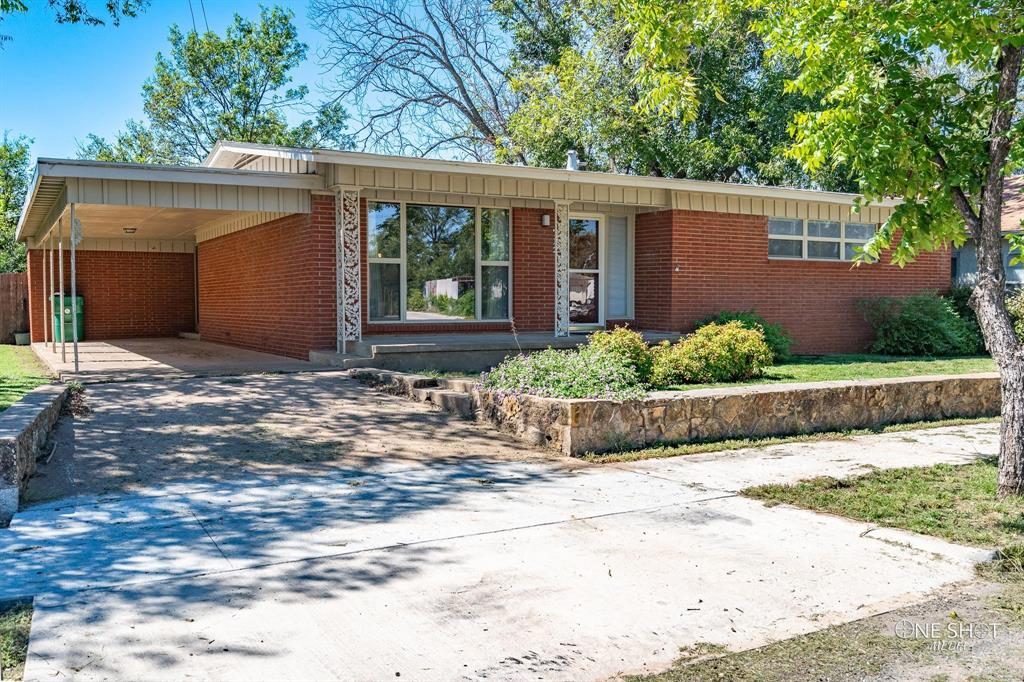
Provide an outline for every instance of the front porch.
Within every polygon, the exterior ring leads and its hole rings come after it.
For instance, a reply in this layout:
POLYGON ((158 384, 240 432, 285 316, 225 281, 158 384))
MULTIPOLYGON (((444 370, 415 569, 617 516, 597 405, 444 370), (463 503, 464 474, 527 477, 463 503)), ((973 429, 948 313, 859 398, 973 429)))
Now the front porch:
MULTIPOLYGON (((310 351, 309 359, 312 363, 347 368, 370 367, 393 370, 412 371, 464 372, 475 373, 489 370, 510 355, 533 352, 550 348, 573 348, 587 342, 588 332, 575 332, 565 336, 556 336, 549 332, 499 333, 483 332, 473 333, 449 333, 370 336, 348 343, 347 353, 339 353, 333 350, 310 351)), ((644 332, 645 338, 652 343, 668 340, 672 343, 679 338, 679 334, 652 332, 644 332)))

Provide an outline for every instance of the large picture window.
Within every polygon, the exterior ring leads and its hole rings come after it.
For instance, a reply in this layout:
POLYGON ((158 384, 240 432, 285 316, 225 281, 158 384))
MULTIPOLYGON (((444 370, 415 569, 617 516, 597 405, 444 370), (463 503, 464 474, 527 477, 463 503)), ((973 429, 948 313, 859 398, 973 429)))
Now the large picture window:
POLYGON ((822 220, 809 220, 785 218, 770 218, 768 222, 768 254, 770 258, 815 260, 850 261, 857 257, 866 242, 874 236, 876 225, 871 223, 863 223, 822 220))
POLYGON ((465 207, 370 201, 368 205, 367 237, 370 278, 368 299, 370 321, 450 322, 472 320, 505 320, 510 318, 510 281, 511 223, 508 209, 465 207))

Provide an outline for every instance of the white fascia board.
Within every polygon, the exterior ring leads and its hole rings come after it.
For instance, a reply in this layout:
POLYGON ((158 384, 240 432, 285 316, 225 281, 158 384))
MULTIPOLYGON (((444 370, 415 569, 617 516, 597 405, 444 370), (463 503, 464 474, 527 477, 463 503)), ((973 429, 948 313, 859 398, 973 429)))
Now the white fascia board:
POLYGON ((301 149, 251 143, 245 143, 218 141, 214 148, 202 163, 201 167, 220 168, 233 168, 235 161, 242 156, 249 155, 305 161, 312 163, 316 161, 314 151, 301 149))
MULTIPOLYGON (((346 151, 318 149, 301 149, 249 143, 220 142, 214 154, 249 154, 299 159, 324 163, 428 172, 457 173, 562 182, 583 183, 701 193, 711 193, 785 200, 811 201, 853 206, 860 196, 854 193, 831 192, 794 188, 652 177, 588 171, 579 171, 488 163, 419 158, 346 151)), ((885 199, 870 205, 894 207, 900 203, 900 199, 885 199)))
POLYGON ((112 163, 58 159, 38 159, 37 174, 41 176, 111 180, 166 182, 250 186, 292 189, 322 189, 324 185, 322 178, 314 174, 296 174, 203 167, 112 163))
POLYGON ((29 208, 32 204, 38 191, 41 180, 41 176, 38 163, 33 172, 29 187, 24 201, 16 228, 15 239, 16 242, 21 241, 22 235, 29 211, 29 208))

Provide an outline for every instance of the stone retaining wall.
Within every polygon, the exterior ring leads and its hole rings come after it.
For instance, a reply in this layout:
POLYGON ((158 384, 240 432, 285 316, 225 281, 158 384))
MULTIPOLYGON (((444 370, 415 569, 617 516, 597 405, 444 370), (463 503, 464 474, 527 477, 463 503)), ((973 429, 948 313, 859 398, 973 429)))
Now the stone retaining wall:
POLYGON ((475 392, 479 417, 531 444, 547 447, 568 455, 641 447, 661 442, 711 441, 732 438, 775 436, 875 427, 893 423, 937 420, 956 417, 986 417, 999 415, 1000 397, 998 374, 979 374, 793 384, 760 385, 675 392, 657 392, 644 399, 628 401, 557 399, 475 392))
POLYGON ((17 510, 21 493, 35 469, 36 459, 47 441, 49 433, 58 418, 69 388, 62 384, 52 384, 38 387, 26 395, 13 405, 0 413, 0 527, 6 526, 17 510))

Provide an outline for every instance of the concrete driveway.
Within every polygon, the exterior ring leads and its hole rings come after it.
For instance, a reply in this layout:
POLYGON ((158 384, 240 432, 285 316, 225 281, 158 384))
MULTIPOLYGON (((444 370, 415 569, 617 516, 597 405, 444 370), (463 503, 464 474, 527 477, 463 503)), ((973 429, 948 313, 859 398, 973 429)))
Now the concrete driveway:
POLYGON ((22 511, 0 536, 0 598, 32 593, 37 599, 25 679, 137 680, 480 679, 593 679, 665 668, 682 647, 701 641, 742 649, 911 603, 942 584, 970 578, 978 551, 782 506, 770 508, 734 494, 751 483, 942 461, 963 462, 996 452, 996 425, 979 425, 613 466, 587 466, 530 452, 481 427, 451 421, 420 404, 367 391, 336 372, 229 379, 205 379, 91 386, 86 393, 93 412, 62 424, 61 446, 34 490, 39 497, 58 496, 22 511))
POLYGON ((287 357, 197 340, 181 338, 143 338, 103 341, 85 341, 79 344, 79 369, 75 372, 72 344, 68 342, 62 351, 61 344, 33 343, 33 349, 54 375, 66 380, 73 379, 84 382, 134 380, 161 377, 228 375, 262 372, 285 372, 308 371, 316 368, 311 363, 287 357))

